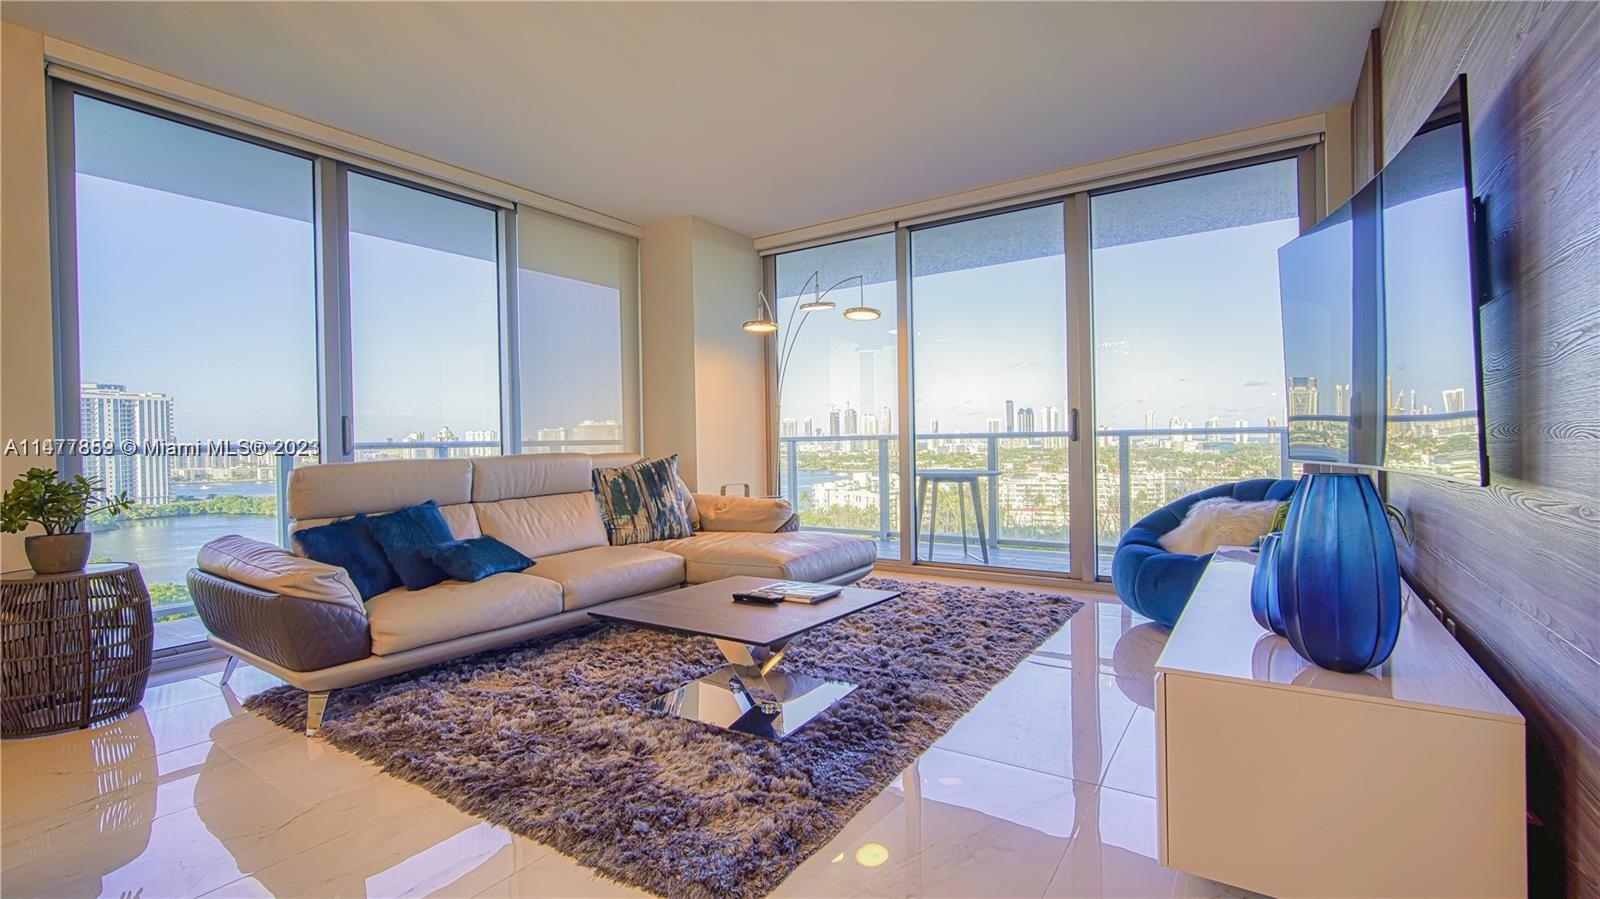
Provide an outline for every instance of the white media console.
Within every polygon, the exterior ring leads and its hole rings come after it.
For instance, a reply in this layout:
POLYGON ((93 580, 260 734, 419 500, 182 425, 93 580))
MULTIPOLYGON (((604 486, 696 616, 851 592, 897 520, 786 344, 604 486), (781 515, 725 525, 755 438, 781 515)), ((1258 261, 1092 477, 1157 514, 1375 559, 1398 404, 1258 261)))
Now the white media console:
POLYGON ((1342 675, 1301 660, 1286 640, 1261 629, 1248 605, 1255 553, 1228 547, 1214 555, 1156 664, 1160 863, 1273 896, 1410 897, 1523 896, 1526 892, 1524 719, 1410 588, 1398 644, 1389 661, 1367 673, 1342 675))

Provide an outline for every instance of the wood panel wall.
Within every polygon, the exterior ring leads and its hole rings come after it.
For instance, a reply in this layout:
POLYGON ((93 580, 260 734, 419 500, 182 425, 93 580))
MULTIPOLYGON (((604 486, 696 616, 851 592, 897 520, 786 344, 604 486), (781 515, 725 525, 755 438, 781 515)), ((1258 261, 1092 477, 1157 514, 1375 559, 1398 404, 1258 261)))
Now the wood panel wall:
POLYGON ((1417 538, 1401 559, 1414 586, 1446 607, 1458 622, 1461 639, 1528 717, 1529 802, 1541 824, 1530 829, 1530 884, 1535 895, 1600 896, 1600 4, 1391 2, 1382 16, 1376 72, 1377 118, 1358 116, 1353 126, 1356 185, 1373 173, 1359 148, 1379 130, 1385 160, 1404 145, 1459 72, 1467 73, 1475 187, 1487 207, 1491 300, 1480 310, 1491 484, 1485 489, 1401 475, 1388 477, 1389 496, 1409 517, 1417 538))

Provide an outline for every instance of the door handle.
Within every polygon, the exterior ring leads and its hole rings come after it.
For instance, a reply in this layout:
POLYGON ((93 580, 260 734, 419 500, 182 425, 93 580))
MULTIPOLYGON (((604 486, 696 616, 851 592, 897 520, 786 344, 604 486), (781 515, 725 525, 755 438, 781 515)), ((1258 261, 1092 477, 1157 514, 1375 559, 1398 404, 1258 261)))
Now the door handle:
POLYGON ((341 456, 347 458, 352 454, 351 427, 351 420, 349 415, 342 415, 340 419, 341 443, 341 456))
POLYGON ((1068 439, 1074 442, 1078 441, 1079 437, 1078 421, 1079 419, 1079 410, 1076 408, 1070 408, 1068 412, 1068 439))

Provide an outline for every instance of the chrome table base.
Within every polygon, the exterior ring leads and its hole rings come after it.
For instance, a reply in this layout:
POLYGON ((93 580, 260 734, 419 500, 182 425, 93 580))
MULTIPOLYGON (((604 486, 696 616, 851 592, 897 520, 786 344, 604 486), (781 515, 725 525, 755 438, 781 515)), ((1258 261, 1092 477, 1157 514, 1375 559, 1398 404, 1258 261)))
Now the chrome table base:
POLYGON ((757 647, 720 639, 715 641, 730 664, 654 699, 647 708, 775 740, 788 736, 857 688, 854 684, 777 671, 784 647, 757 647))

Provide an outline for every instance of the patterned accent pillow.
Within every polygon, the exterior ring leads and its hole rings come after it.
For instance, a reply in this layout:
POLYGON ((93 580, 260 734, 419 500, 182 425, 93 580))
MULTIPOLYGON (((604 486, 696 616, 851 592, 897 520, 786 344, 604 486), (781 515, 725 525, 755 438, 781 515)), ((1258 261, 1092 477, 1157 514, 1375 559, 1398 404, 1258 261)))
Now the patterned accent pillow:
POLYGON ((693 536, 692 526, 678 487, 677 458, 676 453, 670 457, 643 461, 620 468, 596 468, 593 475, 594 488, 611 545, 625 545, 693 536))

